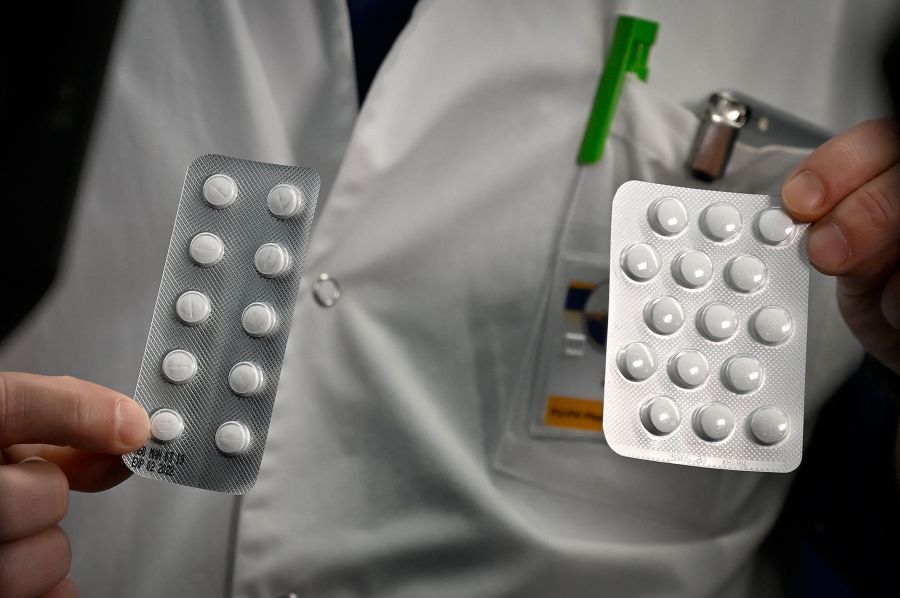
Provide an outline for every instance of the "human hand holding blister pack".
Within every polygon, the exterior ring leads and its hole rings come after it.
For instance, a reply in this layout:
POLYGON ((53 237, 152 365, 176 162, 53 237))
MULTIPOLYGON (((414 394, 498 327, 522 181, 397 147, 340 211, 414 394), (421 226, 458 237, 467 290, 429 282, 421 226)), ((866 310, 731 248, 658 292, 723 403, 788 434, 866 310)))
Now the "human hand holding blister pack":
POLYGON ((69 376, 46 376, 15 372, 0 372, 0 572, 0 596, 70 596, 78 594, 75 584, 66 577, 70 570, 72 550, 67 533, 59 525, 69 512, 70 491, 97 492, 116 486, 130 475, 119 456, 142 445, 149 436, 148 415, 132 399, 109 388, 69 376))
POLYGON ((233 494, 244 494, 254 485, 262 458, 320 187, 319 175, 310 169, 261 163, 209 154, 198 158, 188 167, 134 398, 150 413, 151 442, 123 458, 132 472, 144 477, 233 494))
MULTIPOLYGON (((624 220, 630 232, 612 236, 614 245, 630 233, 636 242, 611 255, 612 283, 610 305, 610 344, 620 326, 633 335, 648 334, 650 342, 634 341, 607 355, 607 440, 616 452, 648 459, 738 470, 789 471, 799 465, 802 449, 803 388, 808 266, 837 277, 836 294, 842 317, 864 347, 889 368, 900 373, 900 277, 897 273, 896 231, 900 225, 896 208, 900 154, 896 120, 884 119, 863 123, 823 144, 792 172, 783 186, 784 209, 796 218, 793 222, 781 208, 781 197, 728 194, 680 189, 667 197, 664 187, 633 183, 626 194, 649 200, 646 213, 624 220), (641 317, 623 316, 613 295, 627 294, 627 286, 642 285, 648 290, 686 294, 692 307, 699 309, 695 317, 687 316, 675 295, 650 298, 641 317), (658 369, 666 382, 649 383, 660 395, 639 397, 634 384, 653 379, 658 369), (671 339, 686 325, 693 348, 672 349, 671 339), (654 248, 657 242, 685 237, 668 252, 663 260, 654 248), (722 236, 710 220, 730 221, 735 233, 722 236), (740 217, 747 207, 756 211, 751 229, 744 227, 740 217), (736 255, 756 242, 758 252, 736 255), (685 205, 703 209, 691 218, 685 205), (697 202, 705 195, 712 204, 704 207, 697 202), (705 358, 710 350, 721 362, 705 358), (653 349, 664 348, 661 359, 653 349), (766 390, 775 383, 777 394, 766 390), (727 332, 715 335, 716 326, 727 332)), ((637 206, 613 205, 614 221, 637 206)))
POLYGON ((787 179, 782 192, 786 208, 799 220, 812 223, 808 246, 810 261, 822 273, 836 277, 836 296, 841 315, 856 337, 870 354, 896 373, 900 375, 900 272, 898 268, 900 223, 900 127, 894 118, 883 118, 864 122, 829 140, 806 158, 787 179))

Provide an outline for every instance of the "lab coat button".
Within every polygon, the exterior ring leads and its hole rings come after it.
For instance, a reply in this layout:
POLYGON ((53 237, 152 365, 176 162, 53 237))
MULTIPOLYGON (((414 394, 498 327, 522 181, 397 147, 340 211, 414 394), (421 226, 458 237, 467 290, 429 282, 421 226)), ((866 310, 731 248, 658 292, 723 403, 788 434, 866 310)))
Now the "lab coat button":
POLYGON ((313 286, 313 292, 315 300, 323 307, 332 307, 341 299, 341 290, 337 280, 333 278, 327 273, 321 273, 313 286))

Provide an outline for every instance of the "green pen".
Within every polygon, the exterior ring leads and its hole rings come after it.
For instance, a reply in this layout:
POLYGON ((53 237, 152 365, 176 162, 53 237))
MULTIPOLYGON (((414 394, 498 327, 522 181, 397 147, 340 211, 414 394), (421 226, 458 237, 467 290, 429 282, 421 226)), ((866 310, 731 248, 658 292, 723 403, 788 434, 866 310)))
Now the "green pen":
POLYGON ((620 15, 617 20, 613 43, 600 80, 593 107, 578 155, 578 163, 583 164, 596 163, 601 159, 627 72, 633 72, 643 81, 647 80, 649 72, 647 65, 651 47, 655 42, 658 26, 656 22, 634 17, 620 15))

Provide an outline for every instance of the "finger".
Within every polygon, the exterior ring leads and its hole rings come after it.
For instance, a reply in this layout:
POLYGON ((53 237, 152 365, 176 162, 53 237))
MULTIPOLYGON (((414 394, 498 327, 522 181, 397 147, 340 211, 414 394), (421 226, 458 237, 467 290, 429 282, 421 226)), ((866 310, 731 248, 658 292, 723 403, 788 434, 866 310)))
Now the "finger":
POLYGON ((71 548, 68 537, 59 527, 51 527, 35 535, 13 542, 0 544, 0 586, 3 590, 3 598, 29 598, 40 595, 57 586, 65 577, 69 571, 71 558, 71 548))
POLYGON ((885 334, 893 325, 885 314, 884 295, 893 286, 897 286, 896 282, 890 282, 899 276, 886 270, 877 277, 862 279, 838 277, 836 288, 837 301, 840 312, 851 329, 863 343, 869 353, 893 369, 900 372, 900 334, 885 334), (888 280, 887 287, 883 281, 888 280))
POLYGON ((848 131, 829 140, 809 155, 782 187, 782 197, 785 205, 795 218, 806 221, 813 221, 822 217, 850 193, 884 172, 900 160, 900 134, 896 120, 886 118, 864 122, 848 131))
POLYGON ((49 462, 37 459, 0 467, 0 537, 0 542, 6 542, 25 538, 57 524, 65 515, 68 509, 68 481, 60 468, 49 462))
POLYGON ((70 578, 65 578, 62 582, 42 596, 41 598, 78 598, 79 594, 78 586, 70 578))
POLYGON ((823 218, 813 225, 808 237, 808 251, 811 262, 821 271, 827 274, 857 278, 864 285, 877 278, 891 264, 886 262, 887 257, 895 257, 897 241, 900 233, 900 163, 852 192, 823 218))
POLYGON ((130 398, 110 389, 88 382, 69 377, 51 377, 20 373, 0 373, 0 447, 23 443, 43 443, 64 446, 68 445, 91 451, 121 454, 139 448, 149 437, 149 419, 143 408, 130 398))
POLYGON ((15 445, 6 449, 6 453, 11 460, 20 461, 32 457, 39 457, 56 465, 62 470, 68 480, 70 489, 82 492, 97 492, 113 487, 128 478, 131 474, 120 456, 100 453, 89 452, 71 448, 31 444, 33 445, 15 445))

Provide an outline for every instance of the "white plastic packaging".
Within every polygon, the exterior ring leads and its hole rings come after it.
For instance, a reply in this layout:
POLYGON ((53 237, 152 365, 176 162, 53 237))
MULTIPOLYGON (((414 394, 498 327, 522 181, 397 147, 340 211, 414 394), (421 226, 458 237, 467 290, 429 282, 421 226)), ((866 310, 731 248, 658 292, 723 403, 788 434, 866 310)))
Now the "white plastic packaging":
POLYGON ((310 169, 261 163, 208 154, 197 159, 188 167, 134 398, 150 413, 151 439, 146 446, 124 457, 126 465, 137 475, 231 494, 244 494, 254 485, 263 453, 320 186, 319 174, 310 169))
POLYGON ((633 181, 619 187, 612 205, 609 308, 604 421, 605 437, 613 450, 625 456, 704 467, 752 471, 787 472, 798 467, 802 454, 803 416, 809 264, 805 248, 806 225, 792 221, 776 196, 752 195, 683 188, 633 181))

